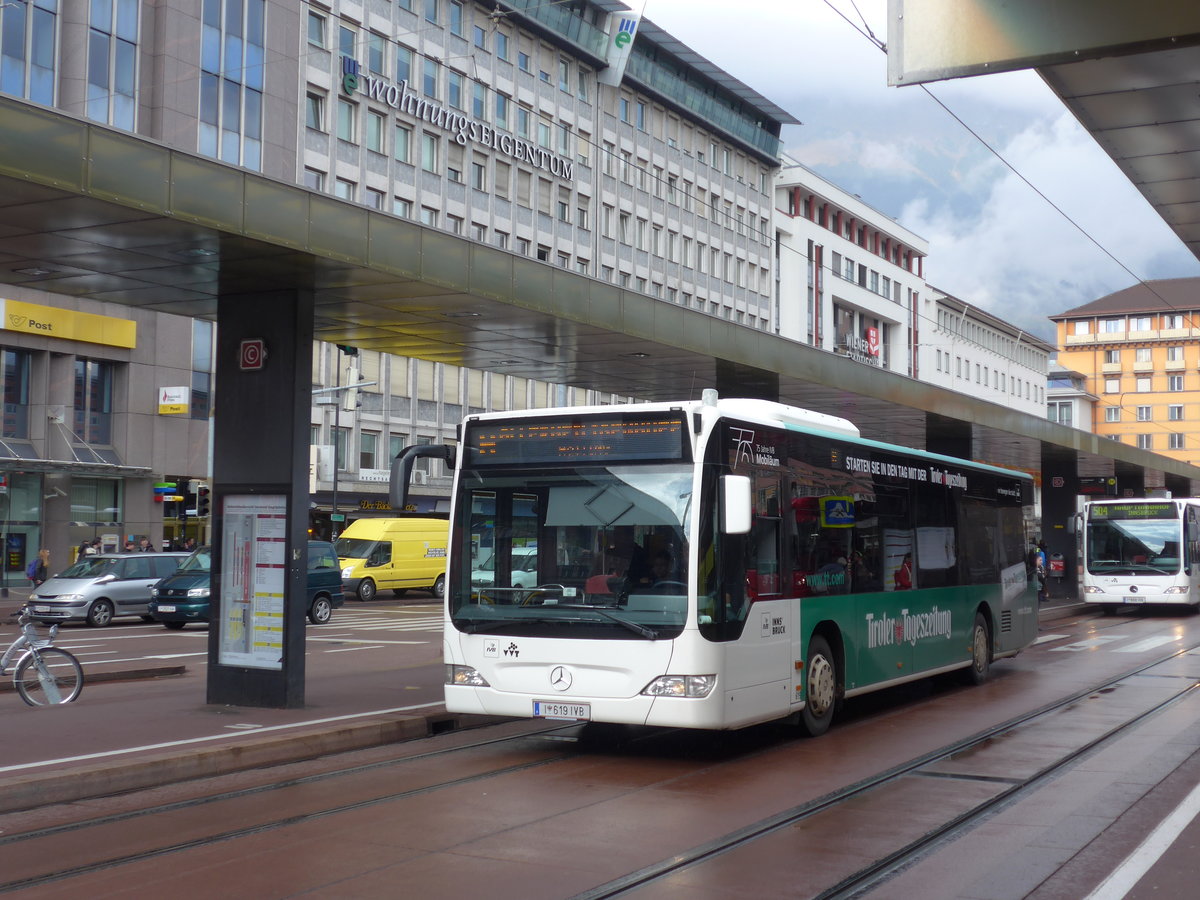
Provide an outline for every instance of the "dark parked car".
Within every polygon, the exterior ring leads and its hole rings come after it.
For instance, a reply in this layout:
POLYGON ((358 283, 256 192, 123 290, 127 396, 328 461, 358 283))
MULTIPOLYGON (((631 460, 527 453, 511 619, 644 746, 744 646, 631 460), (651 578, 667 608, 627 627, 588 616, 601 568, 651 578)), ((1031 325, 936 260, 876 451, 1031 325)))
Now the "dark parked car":
POLYGON ((32 592, 29 603, 34 617, 45 623, 80 620, 97 627, 107 626, 114 617, 136 615, 151 622, 148 607, 153 587, 162 579, 173 573, 188 554, 150 552, 146 553, 109 553, 84 556, 62 572, 50 578, 32 592))
MULTIPOLYGON (((211 547, 200 547, 186 558, 175 573, 155 586, 149 608, 150 615, 169 629, 181 629, 189 622, 209 622, 211 547)), ((324 624, 330 621, 332 610, 343 605, 340 564, 332 544, 327 542, 308 541, 307 615, 312 624, 324 624)))

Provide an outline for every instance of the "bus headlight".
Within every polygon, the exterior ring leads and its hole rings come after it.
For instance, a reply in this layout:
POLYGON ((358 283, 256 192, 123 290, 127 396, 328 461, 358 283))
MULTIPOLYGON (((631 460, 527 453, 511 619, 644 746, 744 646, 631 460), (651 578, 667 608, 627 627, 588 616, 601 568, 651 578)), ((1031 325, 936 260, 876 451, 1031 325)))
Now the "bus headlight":
POLYGON ((489 683, 475 668, 463 665, 447 664, 444 667, 444 677, 446 685, 453 685, 479 687, 490 687, 489 683))
POLYGON ((1084 587, 1084 593, 1105 593, 1102 588, 1094 585, 1088 585, 1084 587))
POLYGON ((1167 588, 1164 592, 1164 594, 1187 594, 1189 591, 1190 585, 1176 585, 1167 588))
POLYGON ((666 675, 656 678, 641 691, 642 695, 689 698, 702 698, 708 696, 716 685, 716 674, 712 675, 666 675))

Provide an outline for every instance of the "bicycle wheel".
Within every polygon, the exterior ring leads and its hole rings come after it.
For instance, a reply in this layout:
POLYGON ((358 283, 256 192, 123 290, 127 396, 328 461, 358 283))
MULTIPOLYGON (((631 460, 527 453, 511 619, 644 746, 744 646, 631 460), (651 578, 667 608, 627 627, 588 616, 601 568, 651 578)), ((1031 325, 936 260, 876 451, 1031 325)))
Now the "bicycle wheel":
POLYGON ((18 662, 14 674, 15 686, 22 699, 30 706, 39 706, 63 704, 76 700, 82 689, 84 676, 80 663, 71 653, 58 648, 51 647, 28 653, 18 662))

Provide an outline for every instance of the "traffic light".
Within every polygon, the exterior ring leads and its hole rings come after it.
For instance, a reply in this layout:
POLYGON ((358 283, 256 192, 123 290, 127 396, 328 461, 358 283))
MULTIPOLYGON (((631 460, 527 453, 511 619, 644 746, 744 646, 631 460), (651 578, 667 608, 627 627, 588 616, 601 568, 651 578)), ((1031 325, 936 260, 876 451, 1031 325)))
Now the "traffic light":
POLYGON ((205 517, 209 515, 210 511, 210 489, 208 485, 204 484, 199 484, 196 493, 197 498, 196 513, 197 517, 205 517))

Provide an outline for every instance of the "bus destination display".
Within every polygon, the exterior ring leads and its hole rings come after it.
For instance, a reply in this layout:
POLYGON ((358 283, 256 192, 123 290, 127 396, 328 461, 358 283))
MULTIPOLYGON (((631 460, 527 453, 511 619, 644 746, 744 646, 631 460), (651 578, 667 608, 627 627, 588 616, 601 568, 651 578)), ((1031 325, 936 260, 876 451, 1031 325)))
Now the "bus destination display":
POLYGON ((683 418, 679 415, 663 414, 655 417, 634 417, 622 416, 549 420, 509 420, 503 423, 480 422, 468 424, 465 442, 468 466, 584 462, 610 463, 623 461, 684 460, 685 435, 683 418))
POLYGON ((1176 505, 1171 502, 1144 502, 1142 503, 1120 503, 1106 504, 1094 503, 1091 507, 1091 519, 1119 520, 1142 519, 1178 519, 1178 511, 1176 505))

